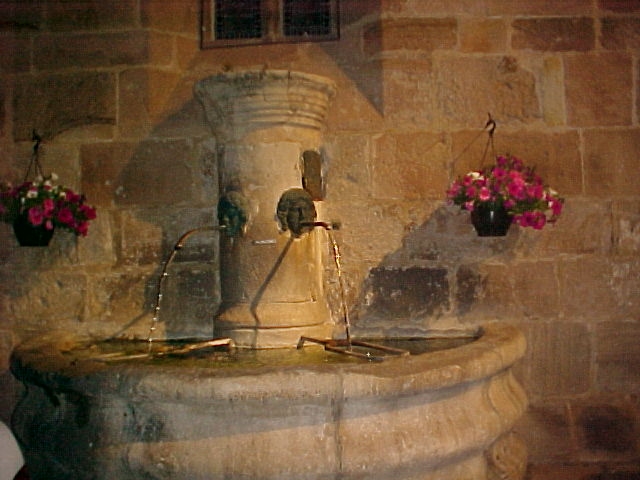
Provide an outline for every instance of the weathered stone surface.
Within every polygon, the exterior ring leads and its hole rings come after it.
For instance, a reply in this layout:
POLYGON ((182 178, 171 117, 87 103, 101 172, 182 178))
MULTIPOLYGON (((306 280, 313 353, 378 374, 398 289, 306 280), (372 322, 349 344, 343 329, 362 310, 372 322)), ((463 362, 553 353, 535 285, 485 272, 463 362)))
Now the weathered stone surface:
POLYGON ((141 31, 117 32, 65 34, 63 43, 59 34, 44 35, 37 37, 35 48, 34 65, 38 70, 50 70, 64 68, 81 67, 85 68, 106 67, 117 65, 125 65, 144 64, 149 60, 148 33, 141 31))
POLYGON ((504 21, 500 19, 481 19, 473 18, 471 19, 461 20, 458 27, 460 39, 460 49, 464 52, 474 52, 495 53, 504 52, 506 48, 507 38, 507 27, 504 21))
POLYGON ((446 269, 422 268, 413 267, 405 269, 396 269, 378 268, 371 270, 367 284, 365 296, 368 300, 367 312, 362 315, 366 317, 381 318, 389 322, 420 320, 446 311, 449 307, 449 300, 450 288, 446 269))
POLYGON ((527 340, 529 347, 527 354, 529 370, 527 384, 528 393, 534 402, 547 396, 555 396, 587 393, 591 387, 591 366, 590 357, 592 353, 591 337, 585 324, 561 322, 555 324, 539 320, 530 323, 526 329, 527 340))
POLYGON ((46 14, 46 6, 44 2, 26 2, 13 0, 15 1, 3 1, 0 5, 0 16, 3 20, 0 26, 0 31, 36 31, 42 28, 46 14))
POLYGON ((0 71, 4 71, 8 73, 19 73, 28 71, 30 67, 31 47, 31 39, 28 35, 11 33, 0 33, 0 71))
POLYGON ((371 188, 374 195, 379 198, 410 200, 428 198, 440 198, 447 187, 447 179, 445 167, 447 148, 442 136, 418 133, 416 134, 392 134, 384 135, 374 140, 372 156, 371 188))
POLYGON ((177 73, 138 68, 124 71, 119 76, 119 95, 118 104, 123 120, 118 126, 122 136, 130 138, 140 137, 151 132, 164 122, 165 118, 169 115, 168 104, 180 79, 177 73))
POLYGON ((614 268, 611 264, 595 256, 582 256, 581 258, 569 259, 558 262, 558 285, 560 296, 560 308, 565 315, 569 312, 576 318, 594 320, 609 319, 618 314, 617 303, 615 296, 615 290, 611 280, 614 268))
POLYGON ((613 203, 613 235, 612 240, 614 251, 618 254, 625 257, 632 257, 637 255, 640 251, 640 204, 636 201, 626 201, 623 200, 613 203))
POLYGON ((636 2, 625 0, 599 0, 598 3, 599 7, 604 10, 619 13, 631 13, 640 10, 640 6, 636 2))
POLYGON ((14 120, 14 140, 31 140, 33 128, 44 138, 50 138, 68 129, 87 124, 114 124, 116 120, 116 103, 115 76, 105 72, 48 75, 21 78, 15 85, 13 100, 14 120))
POLYGON ((483 277, 478 273, 476 269, 469 266, 462 265, 456 272, 455 277, 455 307, 459 315, 463 315, 468 312, 481 294, 484 281, 483 277))
POLYGON ((455 19, 450 18, 438 19, 420 19, 405 18, 401 19, 384 19, 368 27, 364 32, 363 37, 364 51, 368 56, 396 50, 426 50, 426 51, 451 48, 456 45, 457 25, 455 19))
POLYGON ((598 368, 597 375, 597 384, 600 389, 607 390, 637 391, 640 387, 640 342, 640 328, 636 322, 626 321, 607 321, 597 325, 596 329, 597 359, 598 368))
POLYGON ((606 17, 602 19, 602 37, 601 42, 604 48, 612 50, 617 50, 636 49, 640 48, 640 19, 632 18, 606 17))
POLYGON ((151 324, 151 312, 155 301, 154 292, 158 272, 152 269, 138 270, 131 270, 124 272, 112 271, 97 272, 88 279, 87 309, 85 322, 91 325, 91 329, 87 333, 97 338, 106 338, 117 335, 133 336, 137 335, 141 338, 146 338, 151 324))
POLYGON ((611 205, 608 201, 597 202, 577 197, 567 196, 562 215, 555 224, 546 226, 541 232, 528 228, 521 228, 515 253, 529 259, 552 256, 558 254, 609 254, 612 249, 612 232, 614 227, 612 223, 611 212, 611 205))
POLYGON ((116 202, 121 205, 159 205, 193 201, 199 197, 198 191, 182 188, 176 186, 194 186, 193 167, 195 160, 196 152, 192 143, 185 140, 149 140, 137 144, 134 151, 123 168, 118 179, 120 187, 116 193, 116 202))
POLYGON ((50 30, 57 31, 83 30, 101 28, 126 28, 136 26, 138 22, 137 2, 133 0, 119 0, 115 9, 112 2, 97 0, 73 0, 61 2, 47 2, 47 26, 50 30))
POLYGON ((611 405, 595 405, 583 407, 577 411, 577 423, 584 448, 590 451, 601 451, 621 453, 630 452, 635 452, 637 448, 637 421, 633 414, 627 410, 611 405))
POLYGON ((640 169, 640 157, 628 154, 640 147, 640 137, 635 129, 613 131, 595 130, 585 132, 584 147, 585 191, 594 196, 607 198, 626 197, 636 190, 637 185, 633 176, 624 173, 640 169))
POLYGON ((193 37, 199 29, 199 6, 198 2, 192 1, 187 1, 175 2, 171 0, 141 0, 140 5, 141 19, 144 26, 160 30, 188 34, 193 37))
MULTIPOLYGON (((436 78, 440 87, 438 106, 443 117, 448 117, 459 125, 477 127, 485 124, 488 111, 497 118, 516 118, 525 123, 531 121, 540 115, 540 108, 535 89, 535 79, 532 73, 519 63, 515 57, 504 56, 499 57, 452 59, 440 65, 436 78)), ((407 97, 407 101, 411 101, 413 97, 407 97)))
POLYGON ((565 65, 565 71, 567 114, 568 124, 576 126, 592 126, 631 125, 632 98, 631 89, 633 76, 631 59, 628 55, 611 53, 607 55, 591 54, 569 56, 564 59, 565 65), (591 92, 591 95, 584 95, 585 90, 591 92))
POLYGON ((512 35, 512 46, 516 49, 528 49, 544 51, 585 51, 592 50, 595 46, 595 31, 593 19, 585 18, 555 18, 521 19, 514 20, 512 27, 514 31, 512 35))
MULTIPOLYGON (((572 434, 573 426, 569 418, 571 414, 570 406, 558 403, 540 405, 532 404, 523 418, 518 424, 517 431, 523 435, 529 447, 530 462, 534 465, 548 463, 562 463, 570 460, 572 455, 576 448, 575 441, 572 434)), ((549 477, 540 477, 544 479, 549 477)))
POLYGON ((588 15, 592 13, 592 4, 591 0, 569 0, 561 2, 557 2, 553 0, 514 0, 506 2, 501 0, 486 0, 484 3, 486 7, 485 13, 488 15, 588 15))

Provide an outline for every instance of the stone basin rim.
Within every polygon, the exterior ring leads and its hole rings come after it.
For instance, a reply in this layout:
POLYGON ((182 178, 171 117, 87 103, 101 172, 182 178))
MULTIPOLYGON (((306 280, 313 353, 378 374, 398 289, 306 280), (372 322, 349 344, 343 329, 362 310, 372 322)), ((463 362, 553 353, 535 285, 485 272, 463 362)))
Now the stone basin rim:
POLYGON ((38 379, 37 383, 47 388, 82 391, 99 389, 104 394, 136 393, 149 399, 176 396, 183 401, 234 397, 251 398, 263 398, 272 394, 273 390, 265 387, 265 381, 278 390, 278 396, 290 398, 316 397, 323 392, 341 390, 345 396, 356 397, 370 395, 374 390, 377 394, 404 395, 422 391, 435 390, 483 379, 507 369, 524 354, 526 343, 524 336, 516 327, 500 322, 493 322, 482 325, 482 334, 477 340, 459 347, 412 356, 388 359, 380 363, 346 363, 293 366, 269 366, 226 369, 199 367, 164 366, 145 363, 108 364, 90 360, 76 362, 61 353, 69 338, 60 337, 60 344, 51 338, 35 338, 22 344, 15 349, 11 358, 11 370, 17 378, 24 381, 38 379), (178 393, 168 381, 179 377, 181 387, 178 393))

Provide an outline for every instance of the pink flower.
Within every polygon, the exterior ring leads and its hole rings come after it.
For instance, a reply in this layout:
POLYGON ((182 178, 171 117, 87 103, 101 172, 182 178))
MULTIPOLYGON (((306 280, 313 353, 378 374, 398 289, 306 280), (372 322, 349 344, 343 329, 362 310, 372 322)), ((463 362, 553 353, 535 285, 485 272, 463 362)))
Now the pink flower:
POLYGON ((96 209, 92 207, 82 204, 79 208, 79 210, 84 216, 87 220, 92 220, 96 218, 96 209))
POLYGON ((44 217, 42 209, 39 207, 33 207, 28 210, 28 219, 30 223, 34 226, 38 226, 42 224, 44 217))
POLYGON ((527 187, 527 195, 529 198, 533 198, 538 200, 543 198, 544 193, 544 189, 542 185, 538 184, 536 185, 531 185, 527 187))
POLYGON ((487 187, 483 186, 484 187, 481 187, 479 192, 478 195, 479 200, 483 201, 487 201, 490 200, 491 196, 491 192, 487 187))
POLYGON ((42 203, 43 213, 47 218, 51 217, 55 207, 55 204, 53 200, 49 198, 45 198, 42 203))
POLYGON ((57 220, 63 224, 72 227, 74 224, 74 217, 72 212, 69 208, 65 207, 62 207, 58 212, 57 216, 57 220))
POLYGON ((88 222, 82 222, 75 228, 76 234, 83 236, 87 236, 88 232, 88 222))

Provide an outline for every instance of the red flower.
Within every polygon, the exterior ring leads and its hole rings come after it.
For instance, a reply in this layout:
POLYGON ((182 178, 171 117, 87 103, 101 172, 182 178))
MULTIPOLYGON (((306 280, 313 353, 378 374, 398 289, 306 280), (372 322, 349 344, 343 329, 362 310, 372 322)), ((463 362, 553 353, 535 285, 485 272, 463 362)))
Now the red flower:
POLYGON ((74 223, 74 218, 73 213, 70 209, 66 207, 62 207, 58 212, 57 216, 57 220, 65 225, 72 227, 73 227, 74 223))
POLYGON ((28 210, 28 219, 30 223, 34 226, 37 226, 41 225, 44 219, 44 215, 42 209, 39 207, 33 207, 28 210))

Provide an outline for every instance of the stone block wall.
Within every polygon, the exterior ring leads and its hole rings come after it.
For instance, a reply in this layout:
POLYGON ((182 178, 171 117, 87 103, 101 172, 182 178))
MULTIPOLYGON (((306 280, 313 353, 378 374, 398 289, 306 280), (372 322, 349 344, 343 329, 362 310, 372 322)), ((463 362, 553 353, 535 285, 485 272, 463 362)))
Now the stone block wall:
MULTIPOLYGON (((199 50, 199 0, 5 1, 0 6, 0 179, 20 180, 28 163, 33 128, 43 135, 42 164, 71 186, 82 190, 99 211, 86 239, 57 232, 49 249, 17 248, 9 226, 0 224, 0 330, 1 418, 6 421, 20 391, 7 369, 11 347, 29 336, 56 329, 72 329, 96 336, 147 334, 159 270, 177 238, 188 229, 213 223, 218 194, 216 144, 192 91, 195 81, 228 70, 279 68, 323 75, 336 82, 323 155, 326 188, 323 215, 342 224, 339 232, 349 308, 356 332, 410 333, 427 329, 467 327, 489 320, 514 322, 526 333, 530 349, 518 372, 533 405, 520 430, 530 447, 530 478, 604 479, 639 478, 640 364, 640 191, 635 180, 640 166, 640 4, 630 0, 571 0, 551 3, 532 0, 341 0, 341 40, 333 42, 199 50), (467 214, 444 203, 444 191, 456 176, 481 165, 487 137, 483 130, 488 111, 496 121, 495 149, 522 157, 567 199, 559 224, 539 232, 513 228, 505 239, 480 239, 473 234, 467 214)), ((209 333, 220 294, 216 235, 198 233, 179 254, 169 277, 161 326, 170 335, 209 333)), ((336 275, 328 252, 325 276, 334 316, 340 318, 336 275)))

